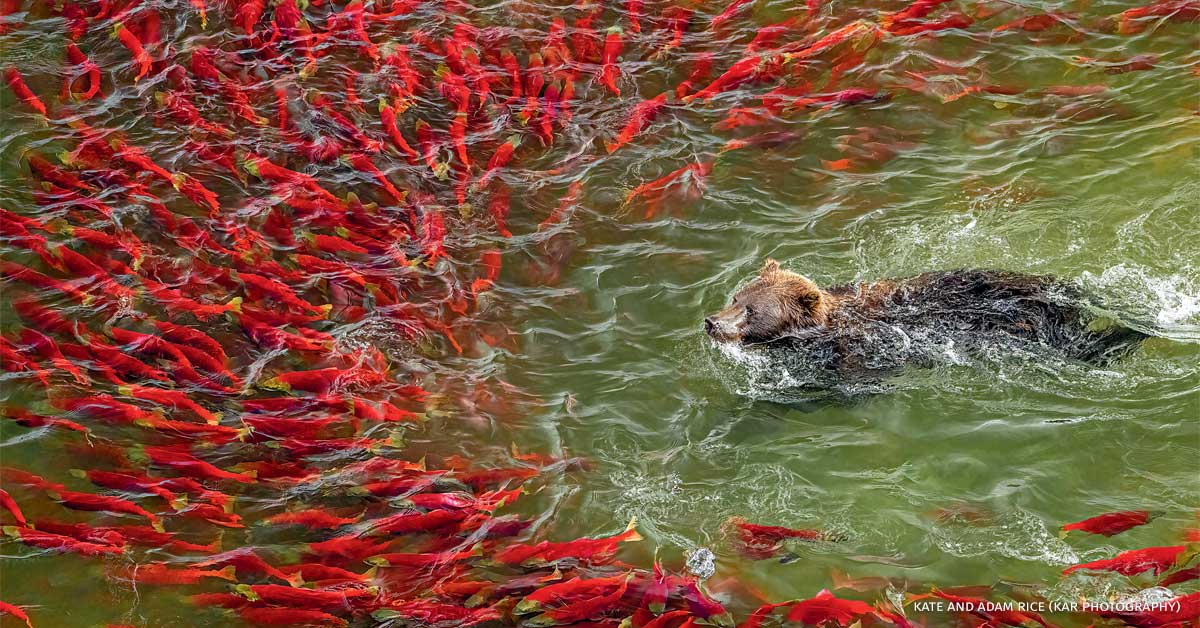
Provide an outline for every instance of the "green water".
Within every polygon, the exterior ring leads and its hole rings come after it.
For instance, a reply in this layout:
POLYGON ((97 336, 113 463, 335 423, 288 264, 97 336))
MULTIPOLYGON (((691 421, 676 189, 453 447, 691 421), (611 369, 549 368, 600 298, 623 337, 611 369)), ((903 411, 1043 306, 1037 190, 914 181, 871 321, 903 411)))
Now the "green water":
MULTIPOLYGON (((585 467, 547 476, 512 511, 538 516, 538 533, 556 539, 617 532, 635 517, 645 541, 629 545, 620 558, 642 566, 657 558, 678 569, 686 552, 706 547, 717 555, 711 588, 740 611, 758 600, 807 597, 832 584, 835 572, 940 585, 1039 584, 1058 600, 1131 591, 1147 582, 1094 576, 1058 577, 1065 566, 1127 549, 1177 543, 1200 509, 1200 203, 1195 25, 1169 24, 1133 37, 1091 30, 1081 42, 1042 41, 1048 34, 958 34, 880 44, 852 82, 890 90, 890 101, 794 114, 754 131, 790 131, 804 136, 774 147, 717 153, 730 134, 711 130, 728 108, 762 89, 747 87, 707 105, 673 106, 632 144, 606 159, 586 157, 625 120, 626 108, 584 104, 554 150, 517 176, 524 187, 513 197, 513 240, 463 235, 462 249, 502 245, 504 270, 475 321, 508 338, 495 349, 470 345, 466 357, 426 352, 407 365, 437 391, 427 432, 410 434, 408 454, 455 451, 483 462, 502 461, 511 442, 523 449, 582 457, 585 467), (1155 336, 1131 357, 1101 369, 1034 354, 971 356, 950 351, 940 367, 902 372, 874 393, 836 402, 799 400, 772 370, 737 360, 710 345, 699 324, 770 256, 825 285, 967 266, 1052 274, 1079 283, 1109 315, 1155 336), (830 530, 841 541, 793 545, 782 559, 751 561, 737 555, 720 529, 731 515, 764 524, 830 530), (718 161, 702 189, 676 190, 649 221, 641 204, 621 204, 629 190, 698 158, 718 161), (1160 509, 1160 519, 1114 538, 1059 538, 1058 526, 1106 511, 1160 509), (1027 88, 1021 95, 975 95, 944 104, 937 94, 901 90, 906 71, 919 72, 951 93, 978 80, 986 67, 987 82, 1027 88), (1127 57, 1144 52, 1162 56, 1152 70, 1113 75, 1069 63, 1072 56, 1127 57), (570 182, 584 181, 583 201, 560 226, 536 232, 570 182), (1062 84, 1109 86, 1105 94, 1079 97, 1045 95, 1037 90, 1062 84), (882 163, 857 157, 864 138, 897 154, 882 163), (833 171, 823 164, 850 156, 855 167, 833 171), (576 164, 567 174, 546 174, 562 162, 576 164), (935 69, 942 58, 960 70, 935 69)), ((137 588, 101 577, 120 565, 27 555, 8 543, 2 596, 56 611, 50 626, 92 626, 123 618, 139 626, 238 625, 220 614, 192 610, 178 590, 137 588)), ((22 430, 3 423, 3 462, 61 479, 78 462, 62 447, 72 436, 22 430)), ((686 75, 686 58, 638 66, 636 90, 649 97, 686 75)), ((25 121, 4 122, 6 163, 45 137, 25 121)), ((284 549, 290 541, 251 529, 226 537, 284 549)), ((24 178, 4 176, 5 202, 25 199, 24 178)), ((787 8, 768 3, 753 14, 756 24, 779 19, 787 8)), ((1129 7, 1109 2, 1086 7, 1086 16, 1109 15, 1129 7)), ((38 47, 25 39, 21 63, 38 66, 38 47)), ((248 498, 238 508, 248 517, 271 506, 248 498)), ((719 54, 718 69, 738 58, 738 49, 719 54)), ((5 404, 22 401, 20 390, 6 391, 5 404)), ((176 159, 178 147, 157 146, 176 159)), ((34 505, 33 515, 56 512, 34 505)))
MULTIPOLYGON (((1140 52, 1110 38, 1075 47, 999 46, 961 56, 995 68, 993 82, 1040 86, 1105 82, 1116 91, 1090 105, 1112 109, 1084 122, 1054 110, 1073 99, 991 96, 946 105, 910 95, 879 105, 800 118, 779 128, 805 132, 806 139, 773 150, 736 152, 722 157, 701 198, 669 202, 668 217, 641 223, 639 210, 616 210, 612 198, 724 140, 707 136, 704 116, 688 115, 654 126, 643 143, 598 173, 590 210, 561 281, 549 287, 527 279, 520 269, 508 272, 499 310, 520 338, 519 349, 493 358, 516 384, 543 400, 517 432, 596 461, 595 471, 549 498, 556 528, 610 533, 635 516, 648 541, 639 551, 678 561, 681 551, 704 547, 717 553, 718 577, 735 575, 773 599, 806 596, 831 583, 830 570, 940 584, 1046 583, 1063 599, 1131 586, 1122 579, 1075 578, 1056 584, 1066 564, 1107 557, 1116 549, 1176 543, 1200 503, 1200 180, 1196 179, 1197 83, 1186 67, 1197 59, 1171 54, 1193 35, 1181 29, 1176 40, 1160 36, 1144 46, 1172 59, 1153 71, 1111 77, 1070 68, 1065 55, 1140 52), (712 349, 700 326, 769 256, 825 285, 962 267, 996 268, 1058 275, 1081 284, 1116 317, 1156 335, 1130 358, 1101 369, 1035 356, 986 360, 952 355, 942 367, 905 373, 887 384, 891 390, 847 404, 778 404, 788 393, 712 349), (739 560, 719 531, 730 515, 761 523, 837 530, 850 540, 796 547, 796 562, 739 560), (888 163, 851 173, 824 172, 819 161, 838 159, 837 138, 865 128, 913 144, 888 163), (1167 512, 1152 524, 1115 539, 1059 539, 1057 526, 1103 512, 1147 508, 1167 512), (973 521, 935 516, 936 510, 960 507, 982 513, 973 521)), ((539 269, 540 245, 530 242, 515 264, 539 269)))

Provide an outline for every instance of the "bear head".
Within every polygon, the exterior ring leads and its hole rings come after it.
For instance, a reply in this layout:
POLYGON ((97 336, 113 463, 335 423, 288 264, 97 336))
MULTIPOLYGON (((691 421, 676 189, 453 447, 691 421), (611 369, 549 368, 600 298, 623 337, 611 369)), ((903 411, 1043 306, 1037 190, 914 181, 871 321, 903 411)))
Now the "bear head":
POLYGON ((825 324, 832 299, 811 280, 801 275, 781 268, 778 262, 768 259, 755 279, 735 294, 729 306, 704 320, 705 331, 716 341, 750 344, 763 343, 778 339, 796 330, 825 324))

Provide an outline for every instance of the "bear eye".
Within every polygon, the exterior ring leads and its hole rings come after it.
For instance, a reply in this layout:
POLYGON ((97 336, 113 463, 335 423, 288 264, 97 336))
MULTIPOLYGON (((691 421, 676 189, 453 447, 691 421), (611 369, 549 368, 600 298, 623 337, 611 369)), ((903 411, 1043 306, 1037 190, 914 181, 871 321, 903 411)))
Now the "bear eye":
POLYGON ((754 309, 750 306, 746 306, 744 309, 746 317, 749 318, 754 315, 754 309))

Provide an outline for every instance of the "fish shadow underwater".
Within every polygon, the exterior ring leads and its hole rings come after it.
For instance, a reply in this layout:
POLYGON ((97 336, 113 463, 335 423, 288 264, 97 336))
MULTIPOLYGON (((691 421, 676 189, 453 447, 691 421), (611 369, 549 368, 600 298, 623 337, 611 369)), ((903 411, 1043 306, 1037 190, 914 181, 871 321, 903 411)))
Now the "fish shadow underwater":
POLYGON ((822 407, 835 400, 844 402, 889 391, 887 381, 907 368, 930 368, 945 364, 962 365, 973 360, 1021 357, 1038 360, 1040 364, 1055 362, 1104 367, 1135 351, 1150 334, 1097 313, 1086 294, 1076 286, 1055 277, 1002 271, 965 269, 928 272, 917 276, 821 288, 806 277, 780 267, 774 260, 768 260, 756 278, 735 293, 729 306, 704 320, 704 330, 724 355, 770 377, 769 388, 785 393, 790 405, 812 403, 822 407))

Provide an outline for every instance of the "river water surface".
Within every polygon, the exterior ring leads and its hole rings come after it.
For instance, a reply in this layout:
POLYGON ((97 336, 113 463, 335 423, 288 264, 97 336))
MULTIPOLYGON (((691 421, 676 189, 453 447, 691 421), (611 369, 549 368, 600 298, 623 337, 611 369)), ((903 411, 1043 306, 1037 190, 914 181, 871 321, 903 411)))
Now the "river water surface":
MULTIPOLYGON (((644 542, 629 544, 620 556, 629 563, 682 565, 684 554, 704 548, 716 554, 711 588, 726 599, 806 598, 849 577, 879 576, 941 586, 1034 583, 1059 600, 1133 590, 1124 578, 1058 576, 1067 565, 1111 556, 1117 550, 1178 543, 1181 528, 1195 527, 1200 495, 1200 189, 1196 151, 1198 99, 1195 24, 1164 23, 1130 36, 1093 26, 1132 5, 1082 2, 1017 6, 1012 12, 1049 8, 1075 16, 1061 30, 991 32, 999 17, 966 31, 882 42, 845 84, 888 91, 887 100, 794 113, 755 127, 721 132, 712 126, 766 88, 750 84, 705 103, 673 104, 629 145, 610 156, 597 148, 626 118, 628 106, 583 102, 553 148, 515 170, 511 241, 488 235, 459 235, 450 252, 500 247, 504 270, 474 317, 502 342, 469 344, 463 356, 428 348, 406 357, 406 367, 436 393, 427 406, 428 430, 409 433, 410 452, 456 452, 480 461, 502 460, 510 446, 586 461, 544 482, 511 510, 536 517, 539 535, 560 539, 616 533, 635 517, 644 542), (1135 354, 1102 368, 1035 354, 967 355, 947 346, 945 360, 935 368, 906 371, 872 388, 834 399, 806 396, 775 366, 714 346, 702 332, 701 319, 720 307, 770 257, 824 285, 967 267, 1053 274, 1082 286, 1103 313, 1153 336, 1135 354), (732 548, 721 526, 734 515, 762 524, 827 530, 836 541, 793 544, 773 560, 749 561, 732 548), (1058 526, 1106 511, 1162 510, 1154 522, 1114 538, 1061 538, 1058 526), (696 160, 716 162, 709 176, 674 187, 654 212, 625 196, 635 187, 696 160), (1151 69, 1111 74, 1075 58, 1129 58, 1137 53, 1158 55, 1151 69), (558 225, 537 229, 573 182, 583 182, 582 199, 558 225), (765 145, 721 152, 726 140, 766 132, 788 133, 765 145), (1104 85, 1105 91, 1083 96, 1052 93, 1060 85, 1104 85), (947 96, 980 84, 1012 86, 1014 92, 947 96)), ((43 626, 90 626, 123 618, 139 626, 227 625, 225 615, 196 614, 171 590, 133 590, 56 557, 32 556, 5 545, 4 599, 48 609, 73 609, 43 626)), ((78 462, 63 445, 72 436, 3 424, 2 463, 62 479, 78 462)), ((27 176, 16 165, 30 147, 53 155, 56 138, 27 115, 4 115, 4 204, 15 211, 29 202, 27 176)), ((128 84, 92 112, 108 125, 122 125, 157 158, 185 164, 176 135, 121 110, 152 92, 128 84)), ((62 38, 49 18, 26 26, 55 38, 53 62, 30 32, 4 35, 5 56, 28 76, 54 73, 62 38)), ((631 61, 625 98, 650 97, 684 77, 691 58, 681 54, 664 61, 631 61)), ((787 3, 759 2, 739 27, 746 32, 789 15, 787 3)), ((198 33, 194 24, 163 33, 180 51, 221 32, 198 33)), ((252 530, 225 535, 283 548, 288 539, 252 530)), ((26 387, 5 384, 5 405, 33 403, 26 387)), ((516 20, 500 6, 475 15, 477 23, 516 20)), ((740 48, 717 48, 718 72, 738 58, 740 48)), ((248 519, 271 506, 252 499, 240 507, 248 519)), ((349 342, 363 329, 348 324, 331 331, 349 342)), ((834 2, 827 12, 876 12, 834 2)), ((96 58, 118 58, 121 52, 106 42, 96 58)), ((35 85, 49 100, 56 83, 45 79, 35 85)), ((21 106, 6 92, 4 111, 21 106)), ((701 31, 691 45, 711 45, 701 31)))
MULTIPOLYGON (((1057 525, 1102 512, 1150 508, 1172 513, 1123 539, 1136 545, 1169 544, 1195 515, 1200 434, 1200 184, 1196 176, 1196 79, 1185 69, 1195 55, 1154 71, 1117 76, 1086 75, 1113 88, 1094 115, 1073 113, 1057 100, 992 95, 969 103, 907 98, 798 120, 783 126, 806 137, 781 148, 723 155, 700 198, 674 203, 670 215, 643 222, 639 213, 597 208, 562 279, 551 287, 539 284, 536 259, 501 292, 521 350, 495 358, 518 384, 543 400, 529 427, 543 441, 597 461, 595 471, 555 497, 555 525, 599 532, 614 529, 633 516, 662 555, 705 546, 717 553, 718 574, 735 574, 774 599, 809 595, 837 572, 943 583, 1045 582, 1070 563, 1110 556, 1112 544, 1059 538, 1057 525), (1065 363, 1041 355, 978 357, 952 354, 933 370, 905 372, 880 391, 843 403, 807 403, 778 372, 722 353, 702 334, 701 319, 723 305, 769 256, 825 285, 967 267, 1050 273, 1082 285, 1112 316, 1156 336, 1131 357, 1103 368, 1065 363), (836 529, 847 542, 798 546, 794 562, 738 562, 720 532, 730 515, 770 524, 836 529), (828 171, 821 163, 840 157, 836 145, 861 143, 855 133, 905 146, 893 160, 861 171, 828 171)), ((1052 48, 1013 41, 955 57, 990 69, 993 82, 1048 86, 1082 79, 1069 57, 1135 49, 1103 40, 1052 48)), ((716 145, 699 115, 664 123, 619 164, 603 167, 597 198, 607 200, 641 179, 716 145)), ((1080 583, 1063 582, 1061 596, 1072 600, 1080 583)), ((1165 52, 1163 39, 1146 47, 1165 52)))

